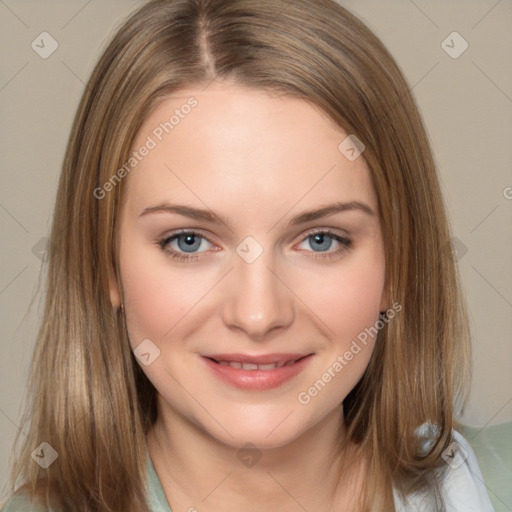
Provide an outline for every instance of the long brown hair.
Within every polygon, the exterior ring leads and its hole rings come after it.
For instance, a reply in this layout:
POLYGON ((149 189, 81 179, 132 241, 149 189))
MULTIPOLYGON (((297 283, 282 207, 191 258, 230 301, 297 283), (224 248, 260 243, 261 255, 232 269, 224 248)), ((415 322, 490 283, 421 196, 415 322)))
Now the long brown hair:
POLYGON ((319 107, 348 133, 355 134, 365 145, 364 155, 378 196, 386 257, 386 289, 389 297, 403 306, 403 310, 379 332, 373 355, 364 376, 344 401, 347 438, 359 445, 369 460, 365 509, 393 511, 392 485, 404 493, 431 488, 433 471, 443 464, 440 455, 450 442, 456 399, 465 400, 469 372, 469 339, 464 305, 459 289, 456 265, 450 249, 449 229, 429 141, 417 107, 401 71, 381 42, 361 21, 332 0, 154 0, 141 7, 123 23, 103 53, 83 93, 68 144, 59 185, 51 236, 45 312, 32 364, 26 418, 27 434, 13 470, 13 489, 25 491, 50 506, 60 496, 60 505, 79 511, 148 511, 145 492, 146 434, 156 417, 155 391, 141 371, 129 347, 122 315, 109 302, 109 276, 117 272, 116 226, 123 189, 123 180, 100 200, 94 192, 126 163, 135 137, 145 118, 167 94, 192 85, 206 85, 216 78, 307 100, 319 107), (43 470, 31 459, 31 451, 44 440, 60 455, 51 466, 43 470), (436 425, 430 449, 421 453, 416 430, 425 421, 436 425))

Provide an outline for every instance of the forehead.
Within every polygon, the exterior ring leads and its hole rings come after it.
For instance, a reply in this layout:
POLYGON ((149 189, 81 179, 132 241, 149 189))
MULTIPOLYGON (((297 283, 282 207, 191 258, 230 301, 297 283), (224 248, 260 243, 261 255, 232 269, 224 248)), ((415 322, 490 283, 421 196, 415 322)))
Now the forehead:
POLYGON ((136 209, 146 207, 148 202, 172 200, 177 197, 196 203, 202 201, 209 205, 218 201, 248 211, 271 207, 274 211, 289 208, 300 201, 307 203, 328 202, 332 200, 363 200, 375 206, 376 199, 364 157, 351 162, 338 148, 348 135, 318 108, 305 100, 272 94, 266 91, 215 82, 204 90, 192 88, 179 91, 161 102, 145 121, 134 142, 132 151, 137 151, 145 146, 150 148, 129 174, 126 195, 127 202, 136 209))

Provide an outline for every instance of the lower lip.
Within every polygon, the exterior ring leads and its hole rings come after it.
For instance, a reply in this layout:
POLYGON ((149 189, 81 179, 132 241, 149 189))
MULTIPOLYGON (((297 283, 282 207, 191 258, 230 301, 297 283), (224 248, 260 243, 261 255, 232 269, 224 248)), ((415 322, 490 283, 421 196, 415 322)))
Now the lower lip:
POLYGON ((277 368, 270 370, 244 370, 240 368, 234 368, 228 365, 221 365, 208 358, 204 357, 202 358, 218 378, 240 389, 262 391, 277 388, 295 376, 302 372, 311 359, 313 354, 311 354, 290 365, 277 368))

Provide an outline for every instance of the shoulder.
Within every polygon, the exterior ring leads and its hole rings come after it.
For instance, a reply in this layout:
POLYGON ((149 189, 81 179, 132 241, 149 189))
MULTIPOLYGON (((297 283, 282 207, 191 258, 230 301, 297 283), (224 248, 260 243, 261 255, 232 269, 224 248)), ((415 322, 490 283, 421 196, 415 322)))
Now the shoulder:
POLYGON ((32 501, 27 494, 17 494, 10 499, 0 510, 0 512, 54 512, 53 510, 49 510, 40 504, 37 504, 32 501))
POLYGON ((458 431, 453 431, 452 442, 444 452, 443 457, 449 466, 445 473, 442 484, 442 493, 445 501, 447 512, 455 511, 474 512, 494 512, 475 453, 467 440, 458 431))
MULTIPOLYGON (((150 510, 161 512, 171 512, 164 493, 148 452, 146 466, 148 485, 148 495, 150 510)), ((15 494, 11 496, 9 500, 5 503, 0 502, 0 512, 59 512, 54 508, 49 508, 39 503, 34 502, 30 497, 28 492, 20 490, 15 494)))
MULTIPOLYGON (((439 488, 446 512, 495 512, 490 500, 475 453, 466 439, 458 432, 454 430, 452 434, 452 442, 443 453, 443 459, 447 463, 440 475, 439 488)), ((394 492, 396 509, 401 511, 420 512, 426 510, 427 501, 433 497, 420 494, 409 495, 405 503, 401 500, 398 493, 394 492)))

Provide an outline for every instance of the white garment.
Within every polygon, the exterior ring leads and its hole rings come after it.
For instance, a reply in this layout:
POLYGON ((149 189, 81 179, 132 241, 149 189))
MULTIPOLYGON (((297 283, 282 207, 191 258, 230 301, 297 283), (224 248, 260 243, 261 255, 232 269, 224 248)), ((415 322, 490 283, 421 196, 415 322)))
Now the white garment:
MULTIPOLYGON (((449 465, 441 485, 441 494, 444 500, 446 512, 494 512, 475 454, 468 442, 459 432, 453 430, 453 441, 449 448, 446 460, 449 465)), ((408 496, 405 503, 394 490, 396 512, 430 512, 432 506, 428 496, 421 494, 413 494, 408 496)))

